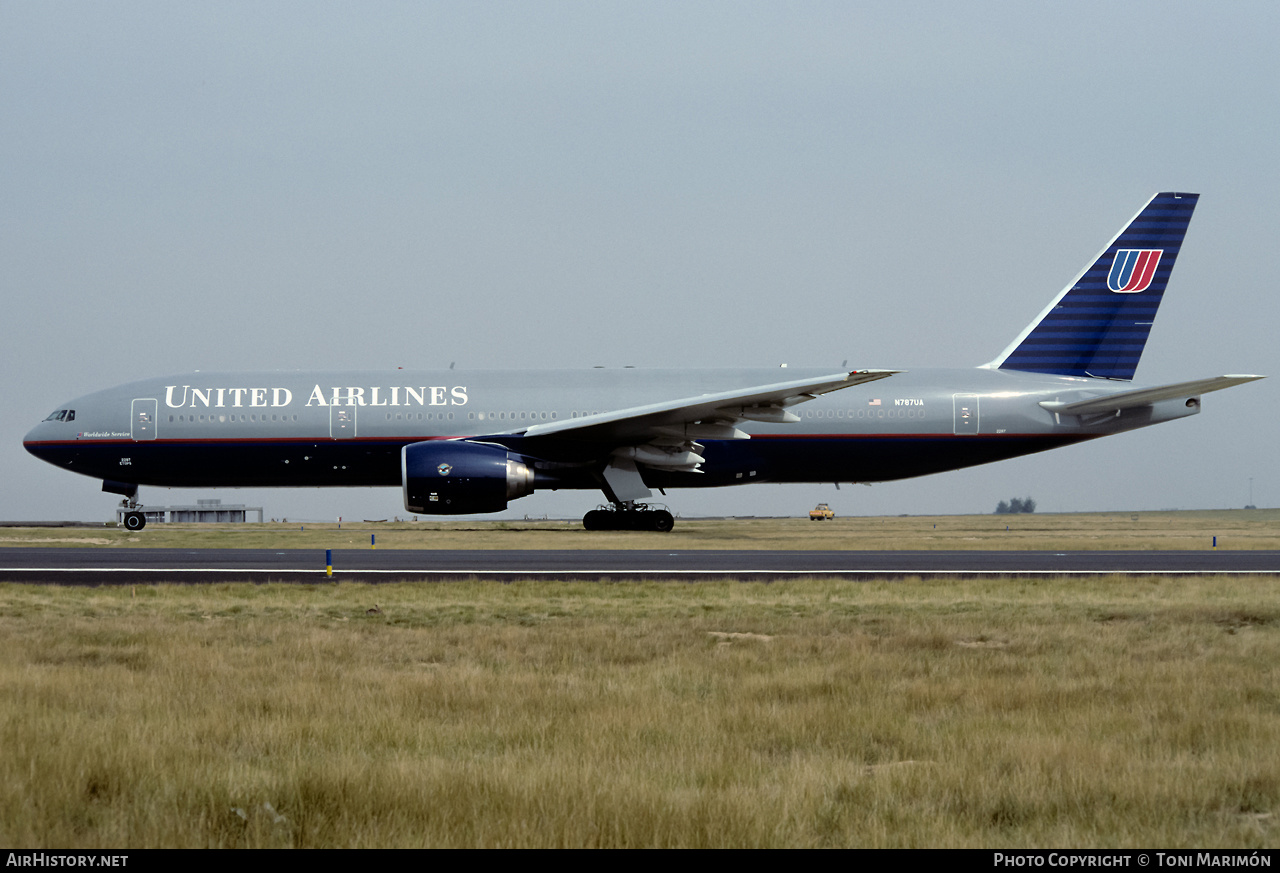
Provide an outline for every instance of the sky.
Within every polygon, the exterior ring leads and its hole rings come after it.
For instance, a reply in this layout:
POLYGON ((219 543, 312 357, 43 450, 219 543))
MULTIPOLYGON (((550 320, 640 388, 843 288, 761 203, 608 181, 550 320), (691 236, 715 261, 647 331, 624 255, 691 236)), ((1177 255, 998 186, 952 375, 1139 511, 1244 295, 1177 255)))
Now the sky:
MULTIPOLYGON (((22 434, 68 399, 127 380, 204 369, 650 367, 966 367, 993 359, 1157 190, 1202 195, 1135 381, 1149 385, 1231 373, 1279 374, 1274 293, 1279 255, 1280 6, 1271 2, 674 3, 28 3, 0 0, 0 288, 4 300, 0 519, 108 519, 117 501, 91 480, 45 464, 22 450, 22 434)), ((1200 416, 1039 455, 898 484, 775 486, 668 492, 665 502, 678 514, 792 515, 826 501, 841 515, 985 513, 1010 496, 1033 496, 1042 512, 1224 508, 1280 503, 1280 455, 1274 450, 1280 378, 1206 395, 1200 416)), ((209 498, 264 507, 266 516, 317 520, 406 516, 397 489, 143 490, 142 502, 160 506, 209 498)), ((512 503, 506 516, 577 517, 604 498, 592 492, 539 493, 512 503)))

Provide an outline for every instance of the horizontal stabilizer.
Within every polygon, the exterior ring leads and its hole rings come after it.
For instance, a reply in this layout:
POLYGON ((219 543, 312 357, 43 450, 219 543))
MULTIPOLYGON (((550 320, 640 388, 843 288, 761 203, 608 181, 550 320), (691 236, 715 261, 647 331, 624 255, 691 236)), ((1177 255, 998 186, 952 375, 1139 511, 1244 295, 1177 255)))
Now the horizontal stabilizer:
POLYGON ((1122 392, 1076 401, 1043 401, 1039 405, 1048 411, 1059 414, 1080 415, 1115 412, 1124 409, 1148 406, 1160 401, 1181 398, 1190 398, 1206 393, 1265 378, 1258 375, 1225 375, 1210 378, 1122 392))

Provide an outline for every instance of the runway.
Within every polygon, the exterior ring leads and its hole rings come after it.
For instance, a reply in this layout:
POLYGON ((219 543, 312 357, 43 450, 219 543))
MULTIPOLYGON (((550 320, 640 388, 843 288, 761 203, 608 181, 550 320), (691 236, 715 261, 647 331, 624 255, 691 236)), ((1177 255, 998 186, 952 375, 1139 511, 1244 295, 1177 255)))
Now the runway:
POLYGON ((918 551, 534 550, 333 550, 332 578, 327 575, 325 550, 0 548, 0 581, 84 585, 241 582, 440 581, 473 578, 504 580, 531 579, 579 580, 670 579, 692 582, 711 579, 776 580, 800 577, 881 578, 1034 575, 1117 574, 1280 574, 1280 551, 918 551))

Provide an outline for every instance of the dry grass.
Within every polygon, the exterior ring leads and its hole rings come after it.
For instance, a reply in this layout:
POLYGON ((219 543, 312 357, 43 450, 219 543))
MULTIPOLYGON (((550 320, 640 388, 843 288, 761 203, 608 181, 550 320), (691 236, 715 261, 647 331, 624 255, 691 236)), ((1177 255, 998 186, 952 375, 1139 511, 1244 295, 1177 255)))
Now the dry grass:
POLYGON ((0 528, 0 546, 227 548, 366 548, 375 534, 379 548, 414 549, 650 549, 988 550, 995 549, 1044 550, 1208 549, 1216 535, 1221 549, 1280 549, 1280 509, 1132 513, 1096 513, 866 518, 850 517, 815 523, 804 519, 681 519, 672 533, 620 532, 586 532, 578 521, 499 522, 439 521, 343 524, 340 531, 336 524, 152 525, 138 534, 111 527, 99 529, 0 528))
POLYGON ((253 846, 1277 846, 1280 787, 1280 595, 1272 577, 1142 578, 885 583, 681 584, 464 583, 427 585, 207 586, 80 589, 0 585, 0 845, 38 847, 253 846))

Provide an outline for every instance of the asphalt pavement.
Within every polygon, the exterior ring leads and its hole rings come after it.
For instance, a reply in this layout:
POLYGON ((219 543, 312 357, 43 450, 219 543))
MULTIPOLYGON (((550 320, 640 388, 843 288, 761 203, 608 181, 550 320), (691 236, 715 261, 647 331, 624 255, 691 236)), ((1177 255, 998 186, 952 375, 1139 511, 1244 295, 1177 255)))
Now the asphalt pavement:
POLYGON ((1280 551, 918 551, 582 550, 461 550, 345 549, 332 551, 332 578, 327 574, 325 550, 0 548, 0 581, 100 585, 168 582, 201 583, 235 581, 321 582, 327 580, 380 582, 410 580, 434 581, 467 578, 512 579, 678 579, 689 581, 718 578, 781 579, 808 576, 855 578, 886 578, 1002 575, 1280 573, 1280 551))

